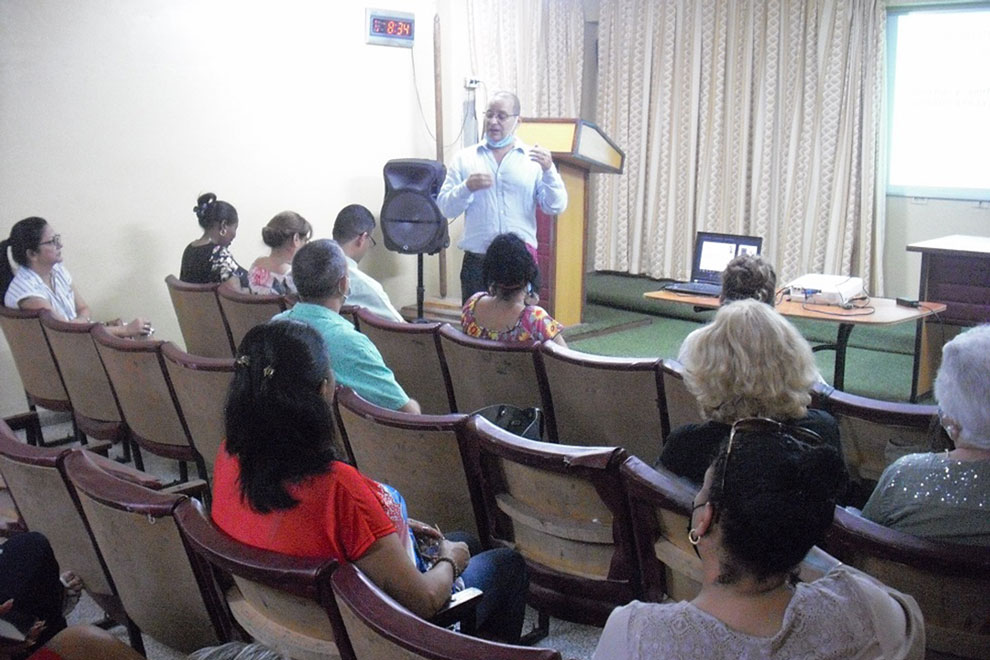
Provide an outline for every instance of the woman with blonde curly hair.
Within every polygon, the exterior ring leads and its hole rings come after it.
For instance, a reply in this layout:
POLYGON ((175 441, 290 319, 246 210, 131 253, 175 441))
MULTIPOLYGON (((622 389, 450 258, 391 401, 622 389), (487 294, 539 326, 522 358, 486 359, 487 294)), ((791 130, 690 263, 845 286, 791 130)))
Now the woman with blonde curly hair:
POLYGON ((826 442, 841 452, 837 421, 825 411, 808 409, 811 386, 820 378, 809 344, 791 324, 770 306, 753 299, 733 301, 721 307, 710 324, 691 333, 682 344, 678 358, 685 368, 685 384, 697 399, 705 423, 688 424, 673 430, 665 442, 658 464, 666 469, 700 484, 708 467, 736 420, 749 417, 762 417, 790 423, 815 432, 826 442))

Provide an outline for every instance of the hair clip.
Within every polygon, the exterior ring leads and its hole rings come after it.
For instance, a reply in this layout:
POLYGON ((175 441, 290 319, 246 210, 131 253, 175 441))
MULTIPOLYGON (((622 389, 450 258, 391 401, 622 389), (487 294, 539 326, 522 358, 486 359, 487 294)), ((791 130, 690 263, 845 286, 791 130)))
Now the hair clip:
POLYGON ((275 371, 272 365, 269 365, 263 368, 263 378, 271 378, 275 371))
POLYGON ((236 358, 235 363, 240 366, 247 367, 250 365, 250 359, 248 355, 241 355, 236 358))

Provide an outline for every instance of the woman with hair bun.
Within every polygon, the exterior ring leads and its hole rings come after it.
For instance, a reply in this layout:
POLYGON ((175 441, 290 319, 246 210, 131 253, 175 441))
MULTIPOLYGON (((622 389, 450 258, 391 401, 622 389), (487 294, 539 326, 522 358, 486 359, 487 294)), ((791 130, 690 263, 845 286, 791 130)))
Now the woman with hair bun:
POLYGON ((220 283, 234 291, 245 292, 249 291, 248 274, 234 259, 229 248, 236 235, 239 220, 236 209, 227 202, 219 200, 214 193, 205 193, 199 197, 193 210, 204 232, 202 237, 192 242, 185 248, 182 258, 179 279, 186 282, 203 284, 210 283, 220 283))
POLYGON ((292 259, 299 248, 310 240, 312 233, 312 226, 300 214, 290 211, 283 211, 272 218, 262 230, 263 243, 271 248, 270 255, 258 257, 249 269, 249 284, 251 292, 257 294, 271 294, 284 295, 297 293, 291 274, 292 259))
MULTIPOLYGON (((50 310, 55 319, 83 323, 91 323, 91 311, 62 262, 63 239, 45 219, 38 217, 28 217, 14 224, 8 238, 0 243, 0 292, 5 306, 13 309, 34 310, 50 310), (8 260, 8 248, 18 268, 15 273, 8 260)), ((122 337, 148 336, 154 332, 151 322, 143 318, 136 318, 125 324, 119 318, 105 323, 110 333, 122 337)))
POLYGON ((813 433, 764 418, 747 418, 736 421, 704 478, 703 485, 695 497, 687 535, 701 561, 703 578, 700 592, 694 600, 663 604, 634 602, 612 611, 601 637, 593 660, 668 658, 694 659, 791 658, 923 659, 925 651, 924 625, 915 599, 891 589, 867 575, 837 562, 820 578, 808 583, 797 579, 798 565, 831 526, 837 498, 848 479, 842 457, 813 433))
POLYGON ((496 237, 487 249, 482 266, 482 277, 488 288, 469 297, 462 309, 461 321, 463 331, 470 336, 499 341, 516 342, 544 341, 550 339, 566 347, 562 334, 563 326, 538 305, 539 297, 535 291, 539 285, 539 274, 537 266, 524 241, 515 234, 507 233, 496 237))

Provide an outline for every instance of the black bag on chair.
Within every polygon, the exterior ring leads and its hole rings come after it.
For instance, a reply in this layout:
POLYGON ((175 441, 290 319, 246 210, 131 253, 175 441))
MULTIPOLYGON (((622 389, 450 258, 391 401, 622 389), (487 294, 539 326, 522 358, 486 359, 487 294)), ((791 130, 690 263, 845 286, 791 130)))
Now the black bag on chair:
POLYGON ((539 441, 543 441, 543 414, 539 407, 523 408, 507 404, 494 404, 474 412, 490 421, 499 427, 523 438, 539 441))

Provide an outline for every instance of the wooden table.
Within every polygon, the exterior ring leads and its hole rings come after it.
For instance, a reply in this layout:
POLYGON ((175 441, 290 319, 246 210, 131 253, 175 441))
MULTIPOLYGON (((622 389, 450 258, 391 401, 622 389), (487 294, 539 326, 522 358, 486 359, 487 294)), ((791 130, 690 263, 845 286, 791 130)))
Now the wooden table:
POLYGON ((947 306, 947 311, 943 316, 945 322, 967 326, 990 322, 990 236, 950 235, 934 239, 909 244, 906 248, 908 252, 918 252, 922 254, 919 298, 944 302, 947 306))
MULTIPOLYGON (((869 308, 845 309, 835 306, 805 304, 801 301, 783 300, 775 308, 784 316, 838 323, 836 342, 814 346, 813 351, 834 350, 836 354, 834 367, 833 386, 840 390, 844 389, 844 372, 849 338, 855 325, 892 325, 912 321, 916 322, 915 344, 911 396, 912 402, 931 391, 934 373, 935 358, 925 335, 927 331, 923 318, 944 312, 947 306, 941 303, 923 302, 916 308, 898 306, 892 298, 870 298, 871 313, 866 313, 869 308)), ((698 309, 714 309, 719 307, 719 300, 713 297, 689 295, 660 290, 644 293, 646 298, 691 305, 698 309)))

